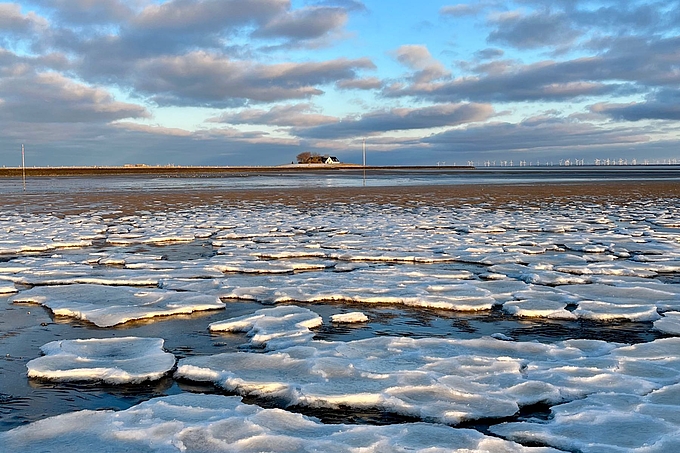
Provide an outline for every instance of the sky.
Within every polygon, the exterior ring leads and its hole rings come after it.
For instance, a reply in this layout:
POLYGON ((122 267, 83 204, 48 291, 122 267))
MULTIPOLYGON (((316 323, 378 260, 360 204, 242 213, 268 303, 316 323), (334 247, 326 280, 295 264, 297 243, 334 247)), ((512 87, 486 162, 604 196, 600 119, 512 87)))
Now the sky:
POLYGON ((147 165, 279 165, 293 162, 301 151, 337 156, 343 162, 362 163, 362 140, 366 141, 367 163, 375 165, 543 165, 562 162, 680 162, 680 0, 652 1, 523 0, 509 1, 483 0, 463 3, 427 0, 397 2, 390 0, 28 0, 0 3, 0 166, 21 166, 21 144, 26 146, 26 166, 147 165))

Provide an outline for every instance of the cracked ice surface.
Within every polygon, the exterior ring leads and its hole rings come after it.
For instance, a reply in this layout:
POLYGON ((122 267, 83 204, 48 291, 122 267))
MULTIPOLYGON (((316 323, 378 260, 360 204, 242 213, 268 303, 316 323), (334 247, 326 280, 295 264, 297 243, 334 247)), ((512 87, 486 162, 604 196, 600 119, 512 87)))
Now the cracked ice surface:
POLYGON ((310 341, 314 335, 309 329, 322 325, 322 318, 311 310, 293 306, 282 306, 274 308, 259 310, 252 315, 248 315, 224 321, 211 323, 209 329, 215 332, 247 332, 252 347, 262 347, 269 350, 300 343, 304 344, 310 341))
POLYGON ((672 312, 666 312, 662 318, 654 322, 654 327, 658 330, 668 334, 680 336, 680 312, 674 311, 672 312))
POLYGON ((680 384, 665 386, 646 395, 639 395, 628 393, 598 393, 590 395, 583 399, 551 407, 552 418, 547 422, 526 422, 502 424, 491 427, 491 432, 519 442, 540 442, 566 450, 622 452, 668 452, 680 450, 680 384))
POLYGON ((461 429, 422 423, 416 423, 382 426, 346 425, 324 425, 310 418, 278 409, 264 409, 241 403, 240 398, 215 395, 181 394, 151 400, 122 411, 81 411, 49 418, 0 434, 0 443, 10 451, 23 451, 28 444, 32 450, 56 452, 90 451, 94 444, 103 451, 165 451, 169 452, 214 451, 253 453, 265 451, 290 452, 336 452, 379 451, 402 452, 454 452, 487 451, 514 453, 546 453, 558 451, 548 448, 529 448, 516 443, 485 435, 470 429, 461 429))
MULTIPOLYGON (((326 342, 310 340, 304 334, 309 328, 302 322, 293 323, 275 309, 262 310, 249 319, 239 318, 222 324, 243 330, 254 329, 257 322, 269 327, 268 338, 277 338, 272 332, 279 326, 282 335, 298 339, 295 346, 287 347, 292 342, 270 343, 266 354, 243 352, 186 358, 179 361, 176 377, 197 381, 211 382, 229 391, 285 401, 289 406, 375 408, 441 423, 456 424, 469 420, 515 416, 520 407, 540 403, 557 404, 602 392, 641 395, 680 383, 680 338, 657 340, 651 343, 632 346, 619 345, 595 340, 569 340, 549 345, 531 342, 510 342, 487 337, 473 340, 421 339, 387 337, 345 342, 326 342)), ((297 307, 284 307, 299 319, 315 320, 307 325, 317 325, 313 312, 297 307)), ((263 341, 251 341, 251 345, 259 346, 263 341)), ((675 409, 680 408, 680 401, 674 401, 675 409)))
POLYGON ((466 311, 487 310, 497 305, 514 316, 571 319, 657 321, 663 312, 680 310, 680 292, 677 285, 664 283, 660 275, 680 273, 679 206, 671 199, 658 199, 653 206, 643 199, 613 206, 576 200, 568 204, 536 200, 524 205, 516 203, 496 207, 469 204, 450 208, 422 205, 409 207, 372 203, 330 203, 303 207, 245 202, 230 208, 148 212, 126 215, 107 212, 61 217, 45 214, 10 214, 0 217, 0 253, 21 255, 0 264, 0 280, 22 285, 92 284, 134 286, 153 286, 202 292, 228 298, 255 300, 264 303, 290 302, 349 301, 361 303, 388 303, 466 311), (189 259, 168 258, 163 251, 168 246, 200 242, 208 247, 203 254, 189 259), (52 251, 64 246, 87 250, 94 243, 106 245, 104 250, 65 253, 48 256, 25 256, 25 251, 52 251), (504 281, 515 290, 498 292, 495 281, 504 281), (147 247, 143 254, 134 248, 147 247))
MULTIPOLYGON (((508 438, 541 443, 573 451, 672 451, 677 449, 678 375, 680 291, 680 205, 675 198, 658 198, 621 203, 538 200, 497 205, 480 203, 451 205, 323 202, 297 206, 246 201, 232 204, 132 214, 88 212, 78 216, 6 213, 0 214, 0 292, 20 293, 9 300, 44 304, 58 314, 87 319, 101 326, 206 307, 224 308, 218 298, 250 300, 276 306, 221 323, 228 330, 248 331, 250 346, 241 352, 184 358, 176 376, 211 383, 244 395, 253 395, 303 407, 369 407, 447 423, 512 416, 519 408, 538 403, 551 404, 554 417, 548 420, 525 420, 491 427, 508 438), (556 319, 569 328, 586 319, 606 323, 617 319, 644 323, 669 337, 634 346, 576 339, 550 343, 514 342, 505 334, 466 340, 427 338, 380 337, 346 342, 312 340, 319 316, 304 308, 283 305, 330 302, 361 304, 392 304, 483 313, 492 308, 515 317, 556 319)), ((140 436, 142 442, 174 442, 193 434, 214 441, 212 426, 173 422, 169 415, 143 429, 132 423, 117 436, 140 436)), ((332 445, 343 447, 363 433, 373 433, 376 444, 389 450, 403 440, 397 427, 373 431, 374 427, 342 428, 351 434, 332 445)), ((114 418, 140 412, 70 414, 76 422, 101 416, 102 423, 83 433, 83 438, 96 439, 114 418)), ((475 432, 471 449, 502 450, 531 451, 475 432)), ((290 430, 275 433, 313 446, 311 439, 336 440, 340 430, 325 438, 314 428, 301 435, 289 419, 290 430)), ((468 432, 437 425, 452 440, 468 432)), ((431 441, 433 447, 449 452, 452 446, 431 441)), ((60 418, 44 424, 52 429, 67 418, 60 418)), ((151 401, 139 411, 151 413, 155 403, 151 401)), ((207 399, 191 403, 192 408, 210 404, 207 399)))
POLYGON ((159 379, 172 370, 175 364, 175 356, 163 350, 164 340, 159 338, 122 337, 122 338, 65 340, 53 341, 42 346, 41 350, 45 355, 27 362, 28 377, 57 381, 99 381, 111 384, 139 383, 145 381, 159 379))
POLYGON ((89 321, 100 327, 110 327, 130 321, 161 316, 192 313, 196 311, 223 309, 224 305, 217 297, 198 293, 177 292, 165 290, 83 284, 77 285, 35 287, 20 293, 10 299, 13 303, 33 303, 48 307, 55 315, 66 316, 89 321))

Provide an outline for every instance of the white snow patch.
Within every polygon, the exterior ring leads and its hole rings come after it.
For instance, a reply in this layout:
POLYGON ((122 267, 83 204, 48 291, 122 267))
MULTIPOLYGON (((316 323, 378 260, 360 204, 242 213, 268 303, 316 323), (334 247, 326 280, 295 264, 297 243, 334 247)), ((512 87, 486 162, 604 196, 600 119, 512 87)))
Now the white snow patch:
POLYGON ((322 325, 322 318, 311 310, 294 306, 281 306, 277 307, 259 310, 252 315, 247 315, 225 321, 211 323, 208 328, 212 331, 235 332, 247 332, 251 346, 263 348, 269 350, 309 342, 315 334, 310 329, 322 325))
POLYGON ((225 305, 218 297, 197 293, 168 291, 159 289, 146 289, 118 286, 105 286, 90 284, 34 287, 10 298, 11 302, 33 303, 42 305, 48 308, 56 315, 73 317, 91 322, 100 327, 109 327, 134 320, 179 314, 187 314, 197 311, 223 309, 225 305))
POLYGON ((163 350, 164 339, 156 338, 123 337, 119 338, 63 340, 50 342, 40 347, 45 356, 27 362, 28 377, 59 381, 99 381, 111 384, 130 384, 159 379, 172 370, 175 364, 175 356, 163 350))
POLYGON ((661 388, 647 395, 601 393, 590 395, 583 399, 552 407, 552 418, 545 422, 524 422, 499 424, 490 428, 492 432, 518 442, 539 442, 569 451, 665 452, 680 451, 680 383, 661 388))
POLYGON ((662 318, 654 322, 654 328, 658 330, 667 334, 674 335, 680 335, 680 312, 665 312, 662 318))
POLYGON ((361 312, 351 312, 347 313, 335 314, 331 316, 331 321, 335 323, 359 323, 368 322, 369 319, 368 316, 361 312))
POLYGON ((381 426, 323 424, 311 418, 278 409, 263 409, 256 406, 243 404, 239 397, 185 393, 150 400, 122 411, 81 411, 44 419, 0 434, 0 441, 7 451, 23 451, 27 449, 60 453, 71 453, 75 451, 91 451, 93 444, 108 451, 219 452, 250 453, 273 451, 284 453, 326 452, 345 453, 377 451, 427 453, 486 451, 513 453, 558 453, 554 449, 525 447, 516 443, 485 435, 473 429, 457 429, 445 426, 423 423, 411 423, 381 426))

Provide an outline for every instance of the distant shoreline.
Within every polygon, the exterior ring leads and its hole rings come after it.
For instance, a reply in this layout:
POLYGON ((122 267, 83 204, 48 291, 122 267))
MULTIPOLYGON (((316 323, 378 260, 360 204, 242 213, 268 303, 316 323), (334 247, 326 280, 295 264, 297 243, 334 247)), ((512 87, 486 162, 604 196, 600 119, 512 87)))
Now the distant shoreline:
MULTIPOLYGON (((89 176, 124 176, 128 175, 181 176, 197 175, 216 176, 223 174, 256 173, 307 172, 354 171, 370 170, 374 171, 407 170, 434 170, 443 171, 472 170, 476 167, 468 166, 363 166, 356 164, 288 164, 279 166, 141 166, 102 166, 80 167, 25 167, 25 173, 27 177, 89 176)), ((22 177, 22 167, 1 167, 0 172, 0 177, 22 177)))
MULTIPOLYGON (((451 172, 484 173, 502 175, 541 174, 570 175, 599 173, 603 175, 628 173, 635 174, 646 174, 657 177, 663 174, 677 178, 680 173, 680 165, 601 165, 567 166, 483 167, 448 165, 418 165, 364 166, 357 164, 287 164, 276 166, 149 166, 145 165, 123 166, 51 167, 25 167, 25 177, 130 176, 200 177, 234 176, 242 174, 253 175, 259 174, 304 173, 363 172, 382 173, 413 171, 445 173, 451 172)), ((21 178, 23 174, 21 167, 0 167, 0 178, 21 178)))

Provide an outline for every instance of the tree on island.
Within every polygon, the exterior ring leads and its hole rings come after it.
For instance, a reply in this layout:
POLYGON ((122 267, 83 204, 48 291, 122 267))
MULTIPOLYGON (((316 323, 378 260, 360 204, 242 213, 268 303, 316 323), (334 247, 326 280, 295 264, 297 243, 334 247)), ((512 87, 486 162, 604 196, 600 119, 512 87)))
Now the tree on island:
POLYGON ((323 156, 317 153, 314 153, 306 151, 301 153, 296 156, 298 164, 324 163, 327 156, 323 156))

